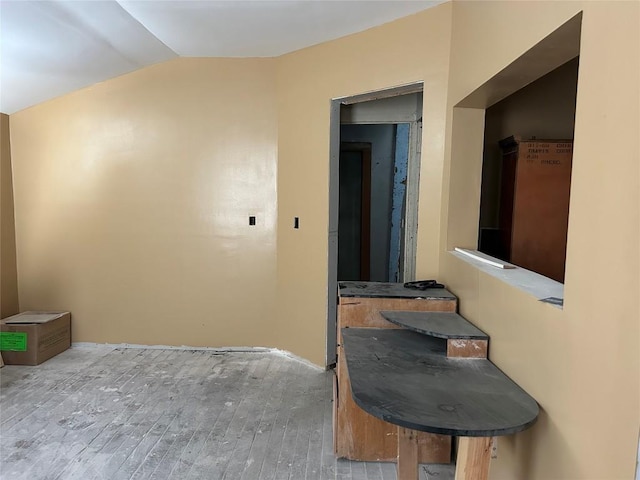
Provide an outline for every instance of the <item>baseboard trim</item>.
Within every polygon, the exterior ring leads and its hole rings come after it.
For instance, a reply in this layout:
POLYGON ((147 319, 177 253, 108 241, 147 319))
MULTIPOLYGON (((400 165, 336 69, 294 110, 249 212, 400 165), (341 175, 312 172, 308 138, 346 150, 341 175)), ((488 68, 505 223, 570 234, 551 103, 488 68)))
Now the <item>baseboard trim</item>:
POLYGON ((83 342, 72 342, 72 348, 102 348, 125 349, 171 350, 192 351, 205 351, 219 353, 270 353, 286 357, 304 364, 322 372, 323 368, 307 360, 288 351, 267 347, 197 347, 189 346, 149 345, 122 343, 118 344, 83 342))

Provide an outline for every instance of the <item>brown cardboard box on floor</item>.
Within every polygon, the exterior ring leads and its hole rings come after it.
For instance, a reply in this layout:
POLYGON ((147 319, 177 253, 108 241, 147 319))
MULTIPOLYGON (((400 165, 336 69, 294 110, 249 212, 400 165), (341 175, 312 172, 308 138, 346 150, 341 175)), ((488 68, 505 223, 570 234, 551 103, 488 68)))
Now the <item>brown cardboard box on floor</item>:
POLYGON ((5 365, 38 365, 69 348, 71 343, 71 316, 69 312, 25 312, 0 320, 0 349, 5 365))

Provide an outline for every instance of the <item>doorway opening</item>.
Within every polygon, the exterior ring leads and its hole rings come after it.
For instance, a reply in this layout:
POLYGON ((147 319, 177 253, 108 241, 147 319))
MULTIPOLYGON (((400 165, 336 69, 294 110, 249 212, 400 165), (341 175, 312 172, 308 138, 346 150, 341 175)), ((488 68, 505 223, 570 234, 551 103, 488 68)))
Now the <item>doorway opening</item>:
POLYGON ((338 280, 358 280, 369 281, 371 277, 371 198, 372 168, 371 164, 372 148, 372 143, 341 142, 339 166, 339 190, 338 267, 338 280))
POLYGON ((338 281, 406 282, 415 279, 415 263, 422 110, 422 84, 414 84, 385 91, 332 100, 331 107, 330 196, 329 234, 327 366, 336 362, 336 323, 338 281))
POLYGON ((410 131, 410 123, 393 124, 341 124, 340 132, 341 140, 339 163, 339 214, 338 237, 338 281, 359 281, 398 282, 404 279, 403 230, 405 223, 410 131))

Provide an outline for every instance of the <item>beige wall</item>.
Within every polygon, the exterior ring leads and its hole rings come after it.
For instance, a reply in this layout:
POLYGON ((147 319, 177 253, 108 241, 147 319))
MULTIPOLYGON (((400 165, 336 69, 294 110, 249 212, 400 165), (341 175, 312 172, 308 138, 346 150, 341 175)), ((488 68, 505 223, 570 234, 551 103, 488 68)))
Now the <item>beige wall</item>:
POLYGON ((355 35, 283 56, 278 59, 278 110, 279 122, 278 195, 278 318, 281 335, 279 346, 310 359, 315 363, 324 364, 327 308, 329 133, 330 99, 424 80, 423 144, 420 186, 417 273, 419 277, 434 277, 438 270, 438 243, 445 113, 449 52, 451 4, 444 4, 428 11, 355 35), (300 216, 300 230, 292 229, 293 216, 300 216))
POLYGON ((12 173, 10 138, 10 125, 9 116, 0 113, 0 237, 0 319, 18 313, 18 299, 16 257, 16 251, 12 173))
POLYGON ((73 314, 73 341, 210 346, 273 345, 276 280, 276 179, 277 129, 274 59, 180 59, 137 71, 11 115, 11 133, 14 167, 19 279, 22 309, 69 309, 73 314), (248 215, 257 216, 257 226, 249 227, 248 215))
POLYGON ((458 102, 571 17, 583 9, 582 37, 577 102, 564 310, 559 310, 480 272, 441 249, 440 278, 460 296, 461 313, 491 335, 490 358, 539 401, 542 411, 539 421, 529 432, 500 440, 498 460, 492 464, 492 478, 567 479, 633 479, 640 419, 639 317, 639 224, 638 97, 640 46, 638 32, 639 6, 638 2, 455 2, 448 107, 447 151, 445 157, 445 193, 442 236, 443 247, 475 245, 477 231, 469 228, 477 219, 477 171, 479 159, 471 146, 478 145, 477 135, 482 133, 482 117, 474 110, 451 112, 458 102))

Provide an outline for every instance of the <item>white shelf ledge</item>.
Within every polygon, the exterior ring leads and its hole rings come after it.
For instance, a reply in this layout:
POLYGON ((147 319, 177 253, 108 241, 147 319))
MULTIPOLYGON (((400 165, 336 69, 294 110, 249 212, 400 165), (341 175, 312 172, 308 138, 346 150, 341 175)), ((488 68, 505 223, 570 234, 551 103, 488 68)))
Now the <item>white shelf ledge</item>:
POLYGON ((517 268, 516 266, 504 261, 497 259, 477 250, 463 249, 464 248, 455 247, 455 251, 462 254, 467 256, 473 259, 494 267, 504 269, 513 269, 517 268))
MULTIPOLYGON (((448 252, 463 261, 496 278, 535 297, 539 300, 555 298, 561 301, 564 299, 564 284, 534 272, 517 266, 474 250, 459 248, 456 247, 454 251, 448 252)), ((562 309, 562 305, 556 303, 546 302, 554 307, 562 309)))

